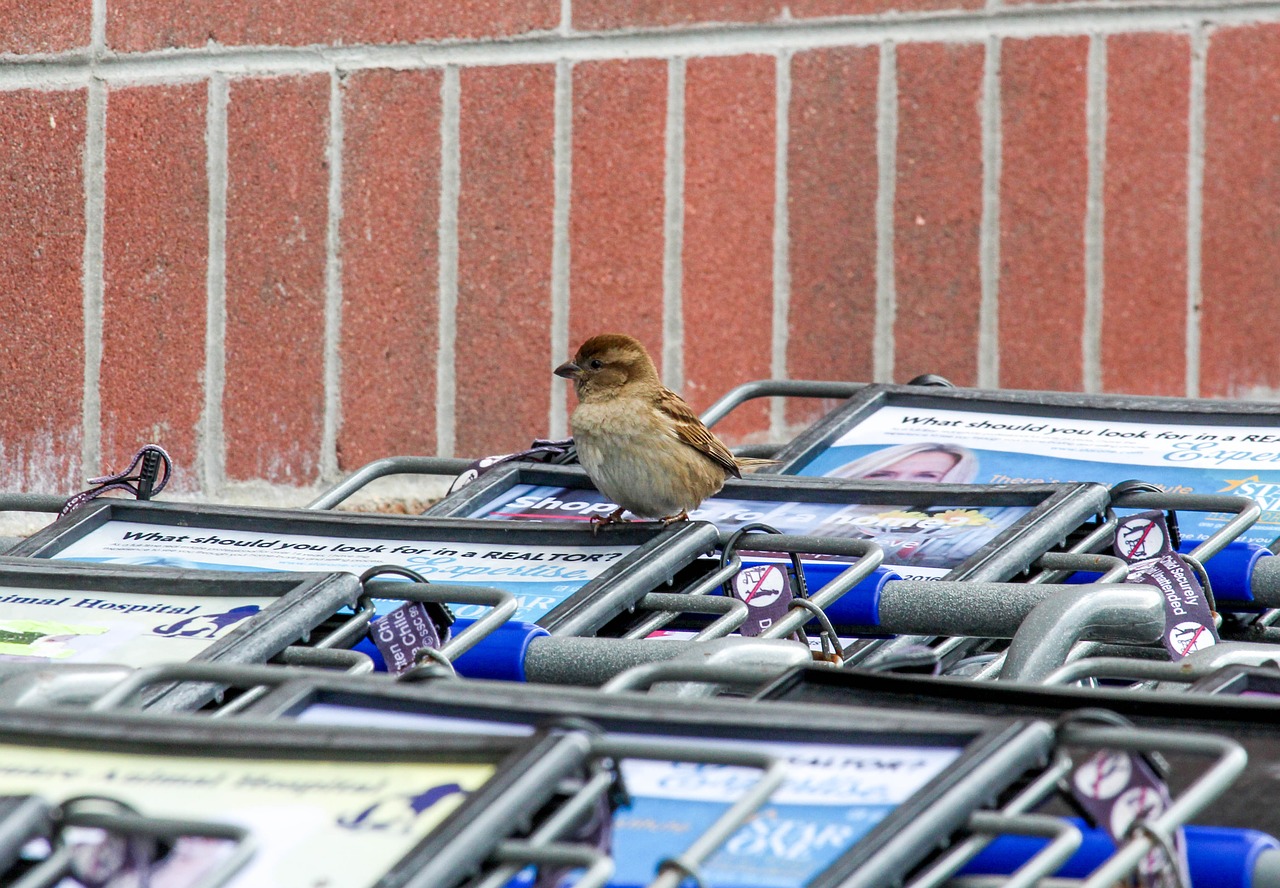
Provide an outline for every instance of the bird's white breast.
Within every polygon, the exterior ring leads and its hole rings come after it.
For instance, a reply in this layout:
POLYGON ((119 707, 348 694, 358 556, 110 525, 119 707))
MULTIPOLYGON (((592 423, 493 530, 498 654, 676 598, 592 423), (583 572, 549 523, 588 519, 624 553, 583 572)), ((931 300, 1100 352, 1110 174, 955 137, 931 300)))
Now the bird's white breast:
POLYGON ((580 403, 572 415, 571 423, 580 462, 600 491, 619 505, 642 517, 664 517, 697 507, 703 499, 721 488, 726 473, 703 454, 676 438, 651 404, 645 400, 620 398, 598 403, 580 403))

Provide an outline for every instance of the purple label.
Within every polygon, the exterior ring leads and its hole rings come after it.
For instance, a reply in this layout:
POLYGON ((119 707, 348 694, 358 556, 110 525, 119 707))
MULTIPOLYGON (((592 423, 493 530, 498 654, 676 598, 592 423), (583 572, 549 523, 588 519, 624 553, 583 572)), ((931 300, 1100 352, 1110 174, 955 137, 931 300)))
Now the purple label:
MULTIPOLYGON (((1166 784, 1143 757, 1129 752, 1102 750, 1078 765, 1073 772, 1071 783, 1073 795, 1082 808, 1118 843, 1125 841, 1136 822, 1154 820, 1167 810, 1172 800, 1166 784)), ((1171 861, 1164 849, 1156 847, 1138 865, 1139 883, 1143 888, 1178 888, 1189 883, 1183 831, 1179 828, 1174 837, 1175 860, 1171 861)))
POLYGON ((1161 591, 1165 604, 1165 630, 1162 641, 1173 660, 1180 660, 1195 651, 1218 643, 1212 612, 1206 595, 1191 567, 1172 547, 1164 514, 1159 511, 1148 511, 1123 519, 1117 527, 1114 548, 1119 556, 1129 562, 1130 568, 1126 582, 1151 584, 1161 591))
POLYGON ((738 632, 744 636, 757 636, 788 612, 793 595, 786 571, 779 565, 767 564, 743 569, 735 576, 733 583, 735 594, 748 605, 748 617, 738 632))
POLYGON ((390 673, 399 675, 415 665, 418 652, 425 648, 439 649, 442 645, 439 629, 431 619, 422 603, 408 602, 370 625, 370 636, 381 654, 390 673))

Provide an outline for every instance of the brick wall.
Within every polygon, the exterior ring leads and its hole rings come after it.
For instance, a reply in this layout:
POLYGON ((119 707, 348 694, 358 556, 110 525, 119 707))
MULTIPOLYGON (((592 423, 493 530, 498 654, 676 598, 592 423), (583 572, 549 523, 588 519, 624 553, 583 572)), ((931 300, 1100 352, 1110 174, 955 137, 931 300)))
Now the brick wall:
MULTIPOLYGON (((627 329, 648 343, 668 381, 700 410, 732 385, 762 376, 903 381, 927 371, 970 385, 1224 397, 1268 397, 1280 389, 1280 325, 1273 322, 1280 268, 1280 7, 1254 1, 1029 3, 974 0, 533 0, 500 3, 405 0, 103 0, 0 3, 0 490, 68 491, 149 440, 165 444, 177 459, 179 492, 218 498, 245 486, 312 489, 373 458, 400 453, 481 454, 564 432, 571 399, 549 370, 592 332, 627 329)), ((779 437, 816 408, 759 404, 739 411, 723 429, 735 442, 779 437)))

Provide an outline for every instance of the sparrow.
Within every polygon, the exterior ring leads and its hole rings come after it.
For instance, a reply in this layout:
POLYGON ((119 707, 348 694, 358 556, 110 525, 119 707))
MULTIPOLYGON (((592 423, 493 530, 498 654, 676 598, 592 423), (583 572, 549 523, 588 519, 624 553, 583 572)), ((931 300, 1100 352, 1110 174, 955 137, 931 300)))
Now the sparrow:
POLYGON ((569 420, 580 463, 598 489, 620 507, 599 523, 620 522, 624 512, 669 523, 688 519, 688 513, 721 489, 729 475, 740 478, 742 470, 775 464, 772 460, 737 458, 701 421, 681 397, 662 385, 653 362, 639 341, 623 334, 611 333, 594 336, 582 344, 573 359, 554 369, 556 375, 573 381, 579 401, 569 420))

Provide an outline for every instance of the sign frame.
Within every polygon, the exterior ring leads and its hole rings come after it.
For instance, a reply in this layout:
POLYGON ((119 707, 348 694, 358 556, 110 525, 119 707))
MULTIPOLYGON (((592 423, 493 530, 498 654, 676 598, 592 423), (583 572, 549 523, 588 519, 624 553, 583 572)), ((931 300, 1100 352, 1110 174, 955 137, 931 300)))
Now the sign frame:
MULTIPOLYGON (((554 797, 562 780, 580 774, 590 751, 589 739, 579 731, 541 730, 526 738, 442 734, 427 748, 412 734, 384 731, 340 730, 282 723, 214 722, 191 717, 40 710, 11 710, 0 725, 0 743, 144 757, 148 754, 193 758, 298 761, 493 765, 495 771, 440 823, 414 844, 376 881, 380 884, 423 886, 454 883, 474 873, 474 867, 534 811, 554 797)), ((211 819, 206 810, 199 817, 211 819)))
MULTIPOLYGON (((1109 501, 1107 489, 1091 482, 1003 486, 947 484, 927 485, 764 474, 755 474, 739 479, 729 479, 718 497, 786 502, 834 502, 841 505, 872 505, 903 506, 944 504, 965 507, 1025 506, 1031 510, 941 577, 948 580, 1005 581, 1028 569, 1034 561, 1091 518, 1103 513, 1109 501)), ((515 463, 496 467, 462 489, 434 504, 424 515, 482 520, 468 516, 519 484, 595 491, 582 467, 515 463)), ((892 569, 892 562, 886 561, 884 567, 892 569)), ((558 522, 530 522, 550 525, 558 522)))
MULTIPOLYGON (((778 450, 776 473, 794 476, 840 438, 885 407, 966 411, 1036 417, 1133 423, 1243 426, 1280 432, 1280 403, 1145 396, 1110 395, 1024 390, 999 390, 871 383, 778 450)), ((1144 481, 1142 466, 1134 466, 1133 478, 1144 481)), ((1280 549, 1280 534, 1272 544, 1280 549)))
POLYGON ((713 549, 719 538, 713 526, 699 521, 666 526, 655 523, 607 526, 594 533, 588 528, 523 523, 389 516, 323 511, 240 508, 102 499, 35 533, 6 554, 46 560, 110 521, 126 521, 179 528, 194 527, 220 530, 410 541, 501 545, 634 546, 633 550, 583 585, 535 622, 554 635, 591 634, 610 620, 633 606, 647 593, 666 583, 682 568, 713 549))
POLYGON ((516 688, 500 682, 471 681, 464 700, 452 689, 438 683, 405 686, 366 676, 347 681, 317 676, 285 683, 248 708, 244 715, 264 719, 289 719, 315 703, 333 703, 395 712, 523 726, 530 729, 559 719, 588 720, 610 733, 650 734, 679 742, 679 738, 859 745, 962 745, 963 753, 805 884, 804 888, 834 888, 851 884, 848 879, 899 879, 935 847, 940 833, 960 830, 975 807, 1047 760, 1054 743, 1052 728, 1044 721, 939 715, 918 718, 908 713, 877 710, 851 717, 848 709, 825 711, 783 704, 761 707, 757 703, 722 699, 699 699, 695 705, 681 705, 669 698, 634 695, 603 695, 595 691, 533 685, 516 688))
MULTIPOLYGON (((6 588, 75 593, 125 593, 175 597, 194 596, 278 598, 193 656, 188 662, 263 663, 300 640, 343 607, 354 605, 362 589, 357 579, 349 574, 280 572, 253 573, 213 571, 206 572, 83 563, 49 563, 27 558, 0 557, 0 595, 6 588)), ((162 687, 149 692, 145 706, 161 711, 196 709, 213 699, 213 688, 189 683, 162 687)), ((20 669, 58 669, 60 662, 33 659, 31 663, 10 661, 20 669)), ((0 673, 9 664, 0 664, 0 673)))
POLYGON ((1216 799, 1197 816, 1196 824, 1262 830, 1280 836, 1280 812, 1274 807, 1275 764, 1280 758, 1280 700, 1225 694, 1040 685, 993 681, 945 681, 930 677, 852 669, 830 670, 802 666, 783 674, 751 698, 760 704, 801 706, 823 711, 847 706, 850 714, 891 708, 923 717, 959 716, 1061 720, 1080 710, 1104 709, 1130 720, 1137 727, 1227 736, 1240 743, 1248 753, 1248 764, 1231 792, 1216 799), (1258 812, 1267 812, 1267 819, 1260 821, 1258 812))

